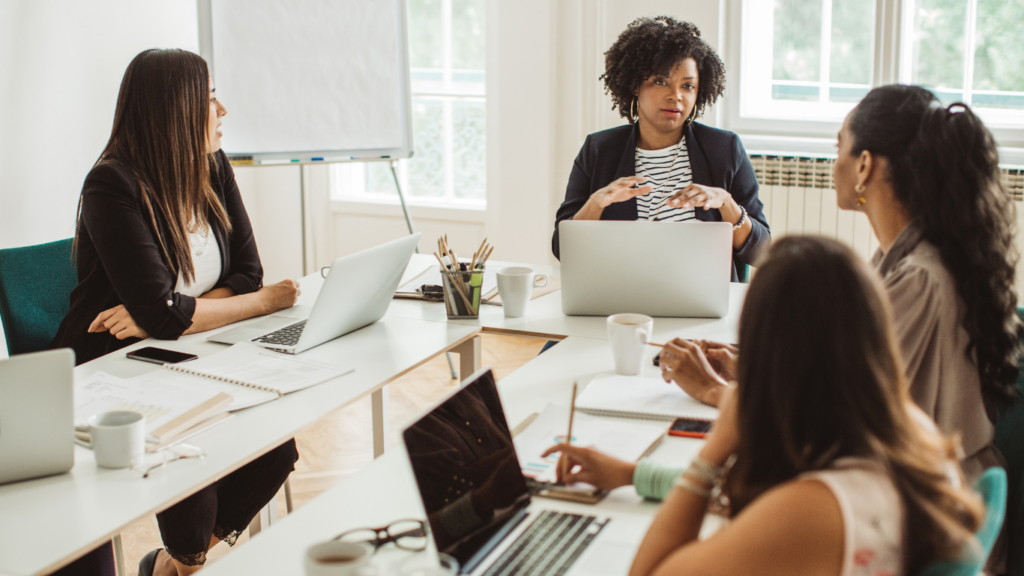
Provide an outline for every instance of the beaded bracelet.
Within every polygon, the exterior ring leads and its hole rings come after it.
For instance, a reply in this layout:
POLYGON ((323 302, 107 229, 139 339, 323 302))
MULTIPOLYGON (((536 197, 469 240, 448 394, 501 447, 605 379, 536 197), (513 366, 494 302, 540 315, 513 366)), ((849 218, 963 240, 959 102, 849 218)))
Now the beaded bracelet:
POLYGON ((711 491, 709 489, 696 485, 684 476, 680 476, 674 481, 674 486, 684 489, 702 498, 708 499, 711 495, 711 491))

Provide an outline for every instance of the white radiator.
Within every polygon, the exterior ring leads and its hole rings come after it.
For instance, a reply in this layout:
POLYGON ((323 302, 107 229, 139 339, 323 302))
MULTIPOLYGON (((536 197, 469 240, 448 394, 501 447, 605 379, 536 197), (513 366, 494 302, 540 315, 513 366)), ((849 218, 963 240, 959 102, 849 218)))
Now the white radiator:
MULTIPOLYGON (((832 175, 833 159, 790 156, 755 155, 750 156, 760 187, 760 197, 765 206, 765 213, 773 238, 779 238, 787 234, 819 234, 840 240, 850 245, 865 259, 869 259, 879 245, 866 216, 858 212, 838 210, 832 175)), ((1024 168, 1003 168, 1002 172, 1007 190, 1016 201, 1019 223, 1024 215, 1024 168)), ((1024 228, 1019 224, 1018 247, 1021 252, 1024 228)), ((1022 285, 1018 274, 1018 290, 1022 285)))

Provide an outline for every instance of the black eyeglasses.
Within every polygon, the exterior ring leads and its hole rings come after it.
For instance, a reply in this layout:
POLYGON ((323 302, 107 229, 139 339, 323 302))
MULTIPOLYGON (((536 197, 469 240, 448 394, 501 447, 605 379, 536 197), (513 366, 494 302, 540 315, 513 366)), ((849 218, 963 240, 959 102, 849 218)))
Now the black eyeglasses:
POLYGON ((386 544, 393 543, 400 549, 410 551, 422 551, 426 549, 428 530, 425 521, 407 519, 393 522, 386 526, 377 528, 363 528, 351 530, 338 535, 333 539, 347 542, 371 544, 375 551, 386 544))

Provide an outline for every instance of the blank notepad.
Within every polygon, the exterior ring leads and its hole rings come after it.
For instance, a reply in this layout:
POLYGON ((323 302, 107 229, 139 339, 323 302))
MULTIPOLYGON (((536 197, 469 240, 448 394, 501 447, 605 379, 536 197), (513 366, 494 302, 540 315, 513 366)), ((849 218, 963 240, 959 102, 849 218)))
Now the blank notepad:
POLYGON ((702 403, 683 392, 676 384, 665 382, 659 378, 648 378, 633 376, 603 375, 595 378, 579 396, 576 401, 576 410, 590 414, 662 420, 672 420, 676 418, 687 418, 711 421, 717 419, 719 413, 718 409, 702 403))

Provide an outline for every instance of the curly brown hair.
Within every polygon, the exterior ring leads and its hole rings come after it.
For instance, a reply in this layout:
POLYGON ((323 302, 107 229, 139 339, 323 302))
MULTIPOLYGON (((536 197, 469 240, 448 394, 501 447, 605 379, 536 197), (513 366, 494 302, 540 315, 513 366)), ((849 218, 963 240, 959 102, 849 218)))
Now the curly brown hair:
POLYGON ((712 48, 701 38, 699 28, 688 22, 681 22, 669 16, 659 16, 654 18, 638 18, 628 25, 605 55, 605 72, 600 78, 605 84, 605 92, 613 98, 613 109, 618 109, 621 116, 632 122, 630 115, 632 101, 640 85, 653 75, 668 75, 678 63, 688 58, 693 58, 697 64, 699 82, 697 99, 695 106, 697 117, 702 116, 707 106, 713 104, 725 91, 725 68, 721 60, 712 48))

